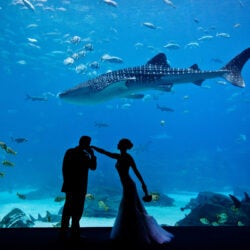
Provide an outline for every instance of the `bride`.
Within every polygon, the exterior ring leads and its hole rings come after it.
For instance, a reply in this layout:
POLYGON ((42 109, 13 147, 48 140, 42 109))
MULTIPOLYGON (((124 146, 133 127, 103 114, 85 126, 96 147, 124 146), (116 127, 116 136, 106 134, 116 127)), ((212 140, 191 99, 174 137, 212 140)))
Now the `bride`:
POLYGON ((154 244, 162 244, 170 242, 173 237, 173 235, 162 228, 153 217, 148 214, 138 194, 135 182, 134 181, 129 174, 130 167, 131 168, 142 185, 142 189, 145 195, 142 199, 146 202, 152 201, 152 196, 148 192, 147 187, 138 169, 132 156, 126 152, 134 146, 129 139, 123 138, 118 143, 117 147, 120 151, 120 153, 112 153, 95 146, 91 146, 95 151, 117 160, 115 167, 117 169, 123 189, 123 193, 118 212, 114 225, 112 228, 110 237, 112 240, 119 241, 126 243, 147 244, 145 245, 154 244))

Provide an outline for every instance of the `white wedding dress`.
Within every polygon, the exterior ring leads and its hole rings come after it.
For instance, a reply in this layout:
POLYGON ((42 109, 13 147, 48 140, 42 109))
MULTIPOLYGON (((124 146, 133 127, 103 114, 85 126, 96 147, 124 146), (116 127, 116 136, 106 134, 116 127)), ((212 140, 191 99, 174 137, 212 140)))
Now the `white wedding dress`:
POLYGON ((173 235, 167 231, 162 228, 153 217, 148 214, 142 202, 139 197, 136 187, 135 183, 129 175, 129 169, 125 168, 117 163, 116 168, 119 174, 123 188, 123 193, 121 201, 119 206, 119 210, 113 227, 112 228, 110 237, 111 239, 126 242, 126 243, 131 242, 139 244, 162 244, 170 242, 173 237, 173 235))

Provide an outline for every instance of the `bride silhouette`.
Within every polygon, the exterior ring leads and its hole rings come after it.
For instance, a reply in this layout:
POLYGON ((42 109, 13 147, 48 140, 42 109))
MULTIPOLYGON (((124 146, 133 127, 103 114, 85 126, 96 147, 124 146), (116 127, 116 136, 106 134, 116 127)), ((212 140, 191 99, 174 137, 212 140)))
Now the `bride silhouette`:
POLYGON ((170 242, 173 237, 173 235, 161 227, 153 217, 148 214, 138 194, 135 182, 134 181, 129 174, 130 166, 142 185, 142 189, 145 194, 143 198, 144 202, 149 202, 152 200, 152 196, 148 192, 147 187, 140 173, 132 156, 126 152, 134 146, 129 139, 123 138, 118 143, 117 147, 120 151, 120 153, 112 153, 95 146, 91 146, 95 151, 117 160, 116 164, 115 166, 118 172, 123 189, 123 194, 120 203, 118 213, 111 231, 110 239, 128 244, 130 243, 137 244, 143 244, 147 245, 152 244, 162 244, 170 242))

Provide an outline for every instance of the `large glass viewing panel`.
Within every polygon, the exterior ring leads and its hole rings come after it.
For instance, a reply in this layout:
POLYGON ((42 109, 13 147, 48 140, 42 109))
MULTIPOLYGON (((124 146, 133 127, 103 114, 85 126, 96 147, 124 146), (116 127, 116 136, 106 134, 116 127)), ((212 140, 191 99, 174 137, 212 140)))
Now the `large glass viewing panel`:
MULTIPOLYGON (((148 213, 154 217, 160 225, 175 226, 250 226, 250 167, 250 73, 250 64, 248 60, 250 55, 250 31, 249 1, 209 1, 121 0, 113 1, 91 0, 24 0, 8 0, 0 2, 1 21, 0 54, 0 100, 1 112, 0 135, 0 227, 59 227, 65 195, 61 190, 63 181, 62 164, 66 150, 78 145, 79 138, 83 135, 92 136, 91 144, 111 152, 118 153, 117 144, 121 138, 129 138, 134 146, 128 152, 132 155, 153 199, 147 203, 142 201, 148 213)), ((97 159, 97 170, 89 172, 88 188, 81 227, 112 226, 117 214, 122 193, 122 186, 115 166, 116 161, 95 151, 97 159)), ((129 173, 136 183, 139 196, 144 196, 141 186, 131 168, 129 173)))

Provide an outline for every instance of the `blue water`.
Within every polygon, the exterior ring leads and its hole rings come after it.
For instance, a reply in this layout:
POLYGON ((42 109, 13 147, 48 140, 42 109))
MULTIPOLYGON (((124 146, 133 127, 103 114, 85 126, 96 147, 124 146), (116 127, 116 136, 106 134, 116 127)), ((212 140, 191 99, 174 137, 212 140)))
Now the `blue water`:
MULTIPOLYGON (((176 9, 168 5, 162 0, 117 0, 117 7, 113 7, 100 0, 45 1, 29 0, 35 6, 35 11, 25 8, 21 1, 0 0, 1 23, 0 50, 0 103, 1 109, 0 140, 16 151, 18 155, 10 155, 0 148, 0 161, 8 160, 14 163, 14 167, 0 166, 0 172, 6 173, 0 180, 0 191, 28 188, 37 188, 49 190, 53 193, 60 193, 62 181, 61 171, 62 159, 67 148, 77 145, 79 137, 84 134, 91 136, 94 145, 113 151, 117 151, 116 146, 120 138, 127 137, 133 141, 135 147, 131 151, 150 191, 169 192, 177 191, 230 190, 250 190, 250 157, 250 114, 250 62, 246 63, 242 71, 242 75, 246 83, 246 88, 238 88, 227 82, 220 84, 221 78, 204 81, 201 87, 188 83, 174 86, 171 93, 150 91, 145 93, 149 98, 144 100, 115 99, 92 106, 71 104, 57 98, 58 93, 107 71, 144 64, 159 52, 165 52, 171 66, 186 68, 197 62, 201 70, 215 70, 220 68, 235 56, 250 45, 250 2, 245 0, 209 1, 173 0, 176 9), (88 43, 93 44, 94 50, 86 52, 85 57, 78 59, 71 65, 65 65, 64 60, 84 47, 88 43), (104 53, 123 58, 123 64, 117 64, 100 61, 104 53), (163 47, 170 42, 178 43, 181 48, 173 50, 163 47), (163 112, 156 108, 156 104, 172 108, 175 112, 163 112), (81 64, 87 65, 87 71, 83 73, 77 73, 75 67, 81 64), (25 95, 46 97, 48 101, 33 101, 25 95), (100 62, 100 69, 94 70, 88 66, 93 61, 100 62), (69 39, 78 35, 82 41, 75 45, 69 39), (14 142, 13 138, 25 138, 29 141, 21 143, 14 142), (155 25, 157 29, 151 29, 142 23, 149 22, 155 25), (95 122, 108 124, 108 127, 96 127, 95 122), (202 36, 212 36, 211 40, 199 41, 202 36), (186 46, 191 42, 199 42, 199 47, 186 46), (230 38, 217 35, 217 33, 228 33, 230 38)), ((89 175, 89 190, 106 186, 116 189, 119 185, 119 179, 114 167, 115 161, 98 154, 98 169, 89 175)))

